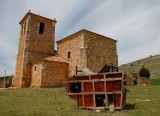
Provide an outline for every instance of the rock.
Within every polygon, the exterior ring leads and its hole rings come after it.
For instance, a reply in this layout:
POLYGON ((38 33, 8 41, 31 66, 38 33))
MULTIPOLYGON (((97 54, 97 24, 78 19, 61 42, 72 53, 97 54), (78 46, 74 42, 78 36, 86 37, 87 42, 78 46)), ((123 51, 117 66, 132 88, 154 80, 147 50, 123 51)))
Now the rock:
POLYGON ((110 111, 108 112, 112 113, 116 110, 113 108, 112 108, 108 110, 110 111))
POLYGON ((96 110, 97 113, 101 112, 99 111, 101 110, 96 110))

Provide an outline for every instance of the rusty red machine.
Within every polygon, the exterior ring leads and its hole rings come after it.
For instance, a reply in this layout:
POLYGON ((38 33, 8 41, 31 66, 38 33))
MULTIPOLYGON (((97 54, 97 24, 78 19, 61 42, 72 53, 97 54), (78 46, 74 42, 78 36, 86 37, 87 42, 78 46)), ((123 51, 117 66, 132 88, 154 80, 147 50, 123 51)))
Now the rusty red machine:
POLYGON ((102 73, 94 75, 78 75, 74 76, 67 81, 66 86, 67 95, 76 100, 77 100, 77 102, 78 108, 87 109, 110 109, 112 108, 117 109, 121 109, 124 107, 126 100, 126 77, 127 77, 126 73, 118 72, 111 72, 109 73, 102 73))

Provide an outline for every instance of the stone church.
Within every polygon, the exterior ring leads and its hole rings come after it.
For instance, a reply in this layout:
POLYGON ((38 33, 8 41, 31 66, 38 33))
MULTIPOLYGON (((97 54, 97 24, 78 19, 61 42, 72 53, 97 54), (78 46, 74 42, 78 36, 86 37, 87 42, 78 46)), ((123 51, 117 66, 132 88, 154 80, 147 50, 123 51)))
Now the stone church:
POLYGON ((22 19, 19 24, 21 25, 18 50, 17 58, 16 63, 16 68, 14 82, 14 87, 18 87, 22 88, 29 87, 38 88, 47 87, 64 86, 67 79, 68 79, 74 75, 91 74, 98 73, 105 65, 109 65, 111 64, 116 67, 118 66, 118 59, 116 45, 116 40, 112 39, 96 33, 83 29, 56 42, 57 44, 57 50, 58 51, 54 50, 55 44, 55 26, 57 22, 54 18, 54 20, 47 18, 34 14, 29 11, 22 19), (82 70, 79 73, 78 70, 82 70))

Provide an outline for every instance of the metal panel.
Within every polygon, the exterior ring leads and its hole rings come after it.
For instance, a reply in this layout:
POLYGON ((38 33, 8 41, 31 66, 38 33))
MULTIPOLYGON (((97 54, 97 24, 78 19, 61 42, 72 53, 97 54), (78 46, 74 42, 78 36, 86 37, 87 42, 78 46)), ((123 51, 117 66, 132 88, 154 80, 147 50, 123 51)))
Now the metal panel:
POLYGON ((116 109, 121 109, 124 107, 125 103, 125 96, 123 95, 126 95, 126 88, 124 85, 124 76, 126 76, 126 74, 124 73, 104 73, 99 76, 100 75, 88 75, 88 78, 86 74, 84 80, 83 79, 84 75, 82 76, 74 76, 77 78, 72 80, 67 81, 67 88, 70 89, 69 86, 72 83, 82 83, 82 92, 78 93, 71 93, 70 90, 67 90, 67 95, 70 96, 79 96, 78 100, 81 105, 78 105, 79 108, 92 109, 106 109, 110 108, 107 102, 109 101, 108 95, 112 95, 113 97, 113 101, 115 101, 115 106, 112 106, 116 109), (95 105, 97 104, 95 103, 100 103, 102 100, 104 100, 106 101, 104 107, 99 107, 99 104, 95 105), (103 97, 101 101, 99 102, 98 97, 103 97), (82 100, 83 102, 83 107, 82 104, 82 100), (107 92, 107 88, 109 88, 108 90, 107 92))

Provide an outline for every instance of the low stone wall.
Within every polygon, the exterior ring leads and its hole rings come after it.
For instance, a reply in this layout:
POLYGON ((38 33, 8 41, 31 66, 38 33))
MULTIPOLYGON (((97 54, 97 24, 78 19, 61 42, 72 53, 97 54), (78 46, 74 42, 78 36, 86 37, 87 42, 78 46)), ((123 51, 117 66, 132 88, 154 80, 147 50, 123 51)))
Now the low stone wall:
POLYGON ((4 86, 4 81, 1 81, 0 84, 0 88, 3 88, 4 86))
MULTIPOLYGON (((0 88, 4 88, 4 81, 2 81, 4 80, 0 81, 0 88)), ((8 84, 10 84, 8 80, 5 80, 5 86, 8 84)))
POLYGON ((139 77, 138 79, 137 77, 137 85, 150 85, 150 78, 143 77, 139 77))
POLYGON ((127 85, 133 85, 133 81, 131 77, 127 77, 127 85))
POLYGON ((150 85, 150 78, 142 77, 138 77, 137 80, 136 84, 135 84, 136 78, 128 77, 127 78, 127 85, 134 85, 134 84, 137 85, 150 85))

